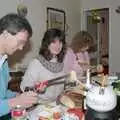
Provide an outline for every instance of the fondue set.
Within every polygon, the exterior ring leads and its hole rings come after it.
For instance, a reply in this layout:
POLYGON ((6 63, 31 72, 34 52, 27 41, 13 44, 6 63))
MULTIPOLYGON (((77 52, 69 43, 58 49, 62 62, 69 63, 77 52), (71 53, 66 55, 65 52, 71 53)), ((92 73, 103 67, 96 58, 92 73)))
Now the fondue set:
MULTIPOLYGON (((108 76, 102 75, 101 76, 101 82, 98 83, 100 84, 90 84, 90 73, 89 68, 87 72, 86 83, 84 84, 86 89, 85 90, 84 95, 86 96, 85 98, 87 110, 86 108, 85 119, 86 120, 118 120, 117 114, 115 109, 117 105, 117 97, 113 90, 113 86, 112 88, 111 84, 108 84, 108 76)), ((74 73, 76 72, 72 72, 72 80, 73 78, 76 82, 80 83, 79 82, 73 73, 74 73)), ((54 79, 50 81, 47 81, 47 85, 51 83, 51 82, 55 80, 54 79)), ((64 77, 68 77, 68 75, 66 76, 62 76, 64 77)))
POLYGON ((87 108, 85 116, 85 120, 118 120, 117 115, 115 108, 117 104, 117 99, 116 95, 113 90, 113 87, 109 84, 107 82, 108 76, 101 75, 101 84, 99 85, 94 85, 92 84, 91 86, 90 81, 89 72, 88 70, 87 76, 87 80, 86 87, 88 88, 88 92, 86 94, 86 104, 87 108))

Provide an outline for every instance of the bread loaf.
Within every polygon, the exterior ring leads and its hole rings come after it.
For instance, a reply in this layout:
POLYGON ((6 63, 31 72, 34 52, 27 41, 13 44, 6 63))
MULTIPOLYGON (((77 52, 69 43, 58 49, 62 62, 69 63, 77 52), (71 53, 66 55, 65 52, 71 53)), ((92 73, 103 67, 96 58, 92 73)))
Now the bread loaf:
POLYGON ((60 98, 60 102, 64 105, 70 108, 74 108, 75 106, 75 104, 68 96, 64 95, 60 98))

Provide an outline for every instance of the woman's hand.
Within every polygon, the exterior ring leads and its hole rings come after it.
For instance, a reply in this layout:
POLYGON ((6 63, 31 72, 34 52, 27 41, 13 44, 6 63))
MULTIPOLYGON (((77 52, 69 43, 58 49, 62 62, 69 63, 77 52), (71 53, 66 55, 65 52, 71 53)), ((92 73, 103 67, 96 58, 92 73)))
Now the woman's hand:
POLYGON ((36 82, 35 83, 35 88, 36 92, 40 93, 44 93, 45 92, 48 85, 48 81, 44 81, 40 82, 38 81, 36 82))

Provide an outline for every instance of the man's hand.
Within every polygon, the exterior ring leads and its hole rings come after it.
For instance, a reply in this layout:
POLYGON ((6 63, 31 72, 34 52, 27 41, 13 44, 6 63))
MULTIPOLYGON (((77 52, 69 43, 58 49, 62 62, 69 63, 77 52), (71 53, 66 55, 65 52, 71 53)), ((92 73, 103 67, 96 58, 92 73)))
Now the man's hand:
POLYGON ((38 102, 38 98, 36 93, 31 91, 27 92, 25 92, 15 97, 16 98, 9 99, 8 103, 9 103, 10 108, 14 107, 18 105, 20 105, 24 107, 29 107, 34 104, 38 102))

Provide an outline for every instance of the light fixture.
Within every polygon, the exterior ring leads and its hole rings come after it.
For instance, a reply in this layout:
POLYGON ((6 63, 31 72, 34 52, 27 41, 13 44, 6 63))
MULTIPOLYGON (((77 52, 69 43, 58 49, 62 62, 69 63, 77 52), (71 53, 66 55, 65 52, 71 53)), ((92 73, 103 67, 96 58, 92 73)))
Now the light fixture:
POLYGON ((101 22, 101 18, 102 19, 98 13, 97 10, 92 10, 92 20, 94 23, 98 23, 101 22))

